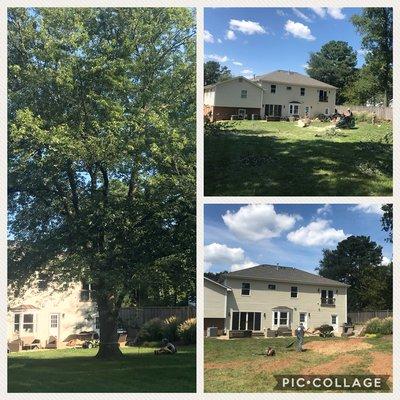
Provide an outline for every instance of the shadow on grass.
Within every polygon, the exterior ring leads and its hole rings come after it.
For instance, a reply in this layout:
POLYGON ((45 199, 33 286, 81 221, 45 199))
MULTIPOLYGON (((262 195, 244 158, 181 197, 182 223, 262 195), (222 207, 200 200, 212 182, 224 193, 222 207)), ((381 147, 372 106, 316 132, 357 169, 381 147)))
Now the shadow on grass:
POLYGON ((331 138, 318 138, 293 141, 279 138, 279 133, 266 137, 246 137, 246 133, 240 136, 227 134, 216 137, 205 137, 205 195, 213 196, 218 195, 334 195, 392 195, 392 145, 384 143, 368 141, 352 142, 335 141, 331 138))
POLYGON ((195 349, 193 347, 171 356, 156 356, 152 353, 141 350, 128 352, 120 360, 108 361, 100 360, 95 358, 96 351, 78 356, 69 355, 65 357, 53 358, 36 357, 31 354, 8 358, 8 392, 105 392, 192 392, 196 392, 196 366, 195 349))

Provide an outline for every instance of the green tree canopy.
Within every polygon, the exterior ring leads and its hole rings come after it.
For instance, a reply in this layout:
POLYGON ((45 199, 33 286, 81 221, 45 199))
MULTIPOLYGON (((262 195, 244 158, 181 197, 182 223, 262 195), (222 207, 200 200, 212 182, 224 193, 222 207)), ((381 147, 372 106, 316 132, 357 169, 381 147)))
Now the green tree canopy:
POLYGON ((384 204, 382 207, 383 214, 381 218, 382 228, 384 231, 388 232, 389 237, 386 240, 391 243, 393 242, 393 204, 384 204))
POLYGON ((367 51, 366 58, 366 63, 370 69, 372 76, 379 82, 380 92, 383 93, 385 107, 388 106, 389 101, 392 97, 393 87, 393 8, 376 8, 370 7, 364 9, 360 15, 353 15, 352 22, 362 37, 362 48, 367 51))
POLYGON ((221 66, 219 62, 213 61, 209 61, 204 64, 204 85, 208 85, 216 83, 220 81, 226 80, 232 77, 231 72, 226 66, 221 66))
POLYGON ((9 146, 9 231, 15 241, 9 252, 9 279, 14 282, 25 282, 34 271, 43 270, 61 282, 85 280, 95 284, 100 323, 101 341, 98 356, 107 358, 121 356, 117 343, 117 317, 122 302, 134 287, 138 289, 152 283, 155 288, 162 282, 158 296, 168 296, 178 302, 193 293, 195 288, 195 19, 191 10, 180 8, 59 8, 23 9, 15 8, 8 12, 9 146))
POLYGON ((357 58, 356 53, 348 43, 343 41, 329 41, 328 43, 324 44, 318 52, 311 53, 306 71, 310 77, 332 85, 338 88, 336 99, 336 104, 342 104, 345 99, 343 95, 343 92, 346 87, 355 77, 357 58))
POLYGON ((364 236, 351 236, 337 244, 337 249, 331 250, 327 249, 323 250, 323 257, 317 269, 321 276, 348 284, 348 309, 352 311, 369 310, 375 310, 392 308, 391 295, 392 288, 391 271, 391 266, 386 266, 382 265, 382 247, 371 241, 370 237, 364 236))

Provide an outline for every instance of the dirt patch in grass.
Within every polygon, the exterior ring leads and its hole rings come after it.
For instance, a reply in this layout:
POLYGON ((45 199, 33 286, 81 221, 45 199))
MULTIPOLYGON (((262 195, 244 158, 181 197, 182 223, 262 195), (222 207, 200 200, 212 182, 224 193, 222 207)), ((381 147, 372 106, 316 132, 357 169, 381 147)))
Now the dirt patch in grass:
POLYGON ((369 370, 372 374, 377 375, 390 375, 390 376, 389 380, 392 381, 392 376, 393 372, 392 367, 393 360, 392 359, 392 354, 388 353, 372 352, 373 359, 372 364, 369 368, 369 370))
POLYGON ((341 341, 337 340, 327 341, 313 341, 308 343, 303 346, 306 350, 310 350, 318 352, 322 354, 329 355, 339 353, 345 353, 357 350, 365 350, 373 347, 370 343, 365 342, 363 338, 357 338, 341 341))
POLYGON ((362 361, 361 357, 353 354, 343 354, 333 360, 329 362, 320 364, 312 367, 307 368, 301 371, 301 374, 306 375, 315 375, 324 374, 324 375, 340 373, 343 369, 343 365, 349 366, 357 364, 362 361))

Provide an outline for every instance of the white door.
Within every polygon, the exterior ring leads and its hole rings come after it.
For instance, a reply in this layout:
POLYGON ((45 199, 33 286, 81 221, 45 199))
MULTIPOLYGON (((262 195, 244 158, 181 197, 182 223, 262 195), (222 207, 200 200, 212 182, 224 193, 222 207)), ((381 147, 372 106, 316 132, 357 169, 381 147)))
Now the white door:
POLYGON ((338 317, 335 313, 334 315, 331 315, 331 324, 334 329, 334 331, 338 331, 338 317))
POLYGON ((53 336, 57 338, 59 338, 60 318, 59 314, 50 314, 50 319, 49 336, 53 336))
POLYGON ((308 329, 308 313, 302 312, 300 312, 299 316, 299 320, 300 324, 302 324, 305 329, 308 329))

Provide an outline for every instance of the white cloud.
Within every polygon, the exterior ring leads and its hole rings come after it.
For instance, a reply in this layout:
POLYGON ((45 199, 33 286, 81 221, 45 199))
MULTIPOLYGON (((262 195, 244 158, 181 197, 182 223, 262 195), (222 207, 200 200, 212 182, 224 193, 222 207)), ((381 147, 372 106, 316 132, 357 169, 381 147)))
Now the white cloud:
POLYGON ((248 74, 250 75, 244 75, 245 78, 250 80, 254 78, 254 75, 252 74, 248 74))
POLYGON ((233 64, 239 66, 243 66, 243 63, 237 61, 233 61, 233 64))
POLYGON ((214 43, 214 38, 213 36, 209 31, 205 30, 204 31, 204 41, 208 43, 214 43))
POLYGON ((311 22, 311 18, 310 18, 298 9, 296 8, 292 8, 293 11, 295 15, 304 20, 308 22, 311 22))
POLYGON ((372 51, 365 49, 359 49, 358 48, 357 53, 360 55, 365 57, 365 56, 372 51))
POLYGON ((243 206, 236 212, 227 211, 222 217, 226 225, 229 229, 237 238, 252 241, 256 241, 280 236, 282 232, 293 228, 297 220, 301 219, 301 217, 297 215, 281 214, 276 213, 273 205, 262 204, 260 205, 249 205, 243 206))
POLYGON ((326 204, 322 207, 317 209, 317 214, 320 215, 326 215, 332 212, 332 208, 330 204, 326 204))
POLYGON ((236 36, 233 30, 227 30, 225 37, 228 40, 236 40, 236 36))
POLYGON ((263 34, 267 33, 265 29, 257 22, 248 20, 241 20, 231 19, 229 25, 230 30, 235 31, 239 31, 244 34, 248 35, 259 34, 263 34))
POLYGON ((205 270, 208 270, 215 264, 226 267, 228 267, 233 271, 251 267, 256 265, 258 265, 246 257, 243 249, 239 247, 237 248, 231 248, 223 244, 217 243, 213 243, 205 246, 204 251, 204 261, 205 270))
POLYGON ((246 74, 251 74, 254 72, 250 69, 245 69, 241 71, 241 73, 246 74))
POLYGON ((248 259, 245 260, 245 261, 241 263, 233 264, 231 267, 231 271, 236 271, 247 268, 254 267, 254 266, 259 265, 248 259))
POLYGON ((357 206, 351 207, 348 209, 351 211, 358 212, 362 212, 368 214, 374 214, 383 215, 383 212, 381 208, 383 204, 373 203, 362 203, 360 204, 355 205, 357 206))
POLYGON ((326 9, 322 7, 311 7, 311 8, 314 12, 316 14, 322 18, 324 18, 326 15, 326 9))
POLYGON ((309 27, 299 22, 295 22, 291 20, 288 20, 285 25, 285 31, 293 35, 294 37, 312 41, 316 39, 311 33, 311 31, 309 27))
POLYGON ((279 9, 276 11, 276 12, 278 16, 282 16, 280 17, 286 16, 286 14, 283 10, 279 9))
POLYGON ((330 247, 336 245, 340 241, 344 240, 348 235, 342 230, 336 230, 330 226, 330 221, 322 219, 309 223, 307 226, 301 226, 298 230, 291 232, 287 235, 287 239, 291 242, 303 246, 326 246, 330 247))
POLYGON ((327 13, 333 18, 338 20, 342 20, 346 18, 346 17, 343 13, 341 8, 328 7, 327 9, 327 13))
POLYGON ((205 58, 213 60, 219 62, 227 62, 229 60, 227 56, 222 56, 215 54, 205 54, 205 58))
POLYGON ((217 41, 220 45, 222 42, 223 41, 219 38, 218 37, 217 41))
POLYGON ((389 264, 390 264, 391 260, 388 257, 384 256, 383 256, 382 260, 381 265, 386 266, 389 264))

